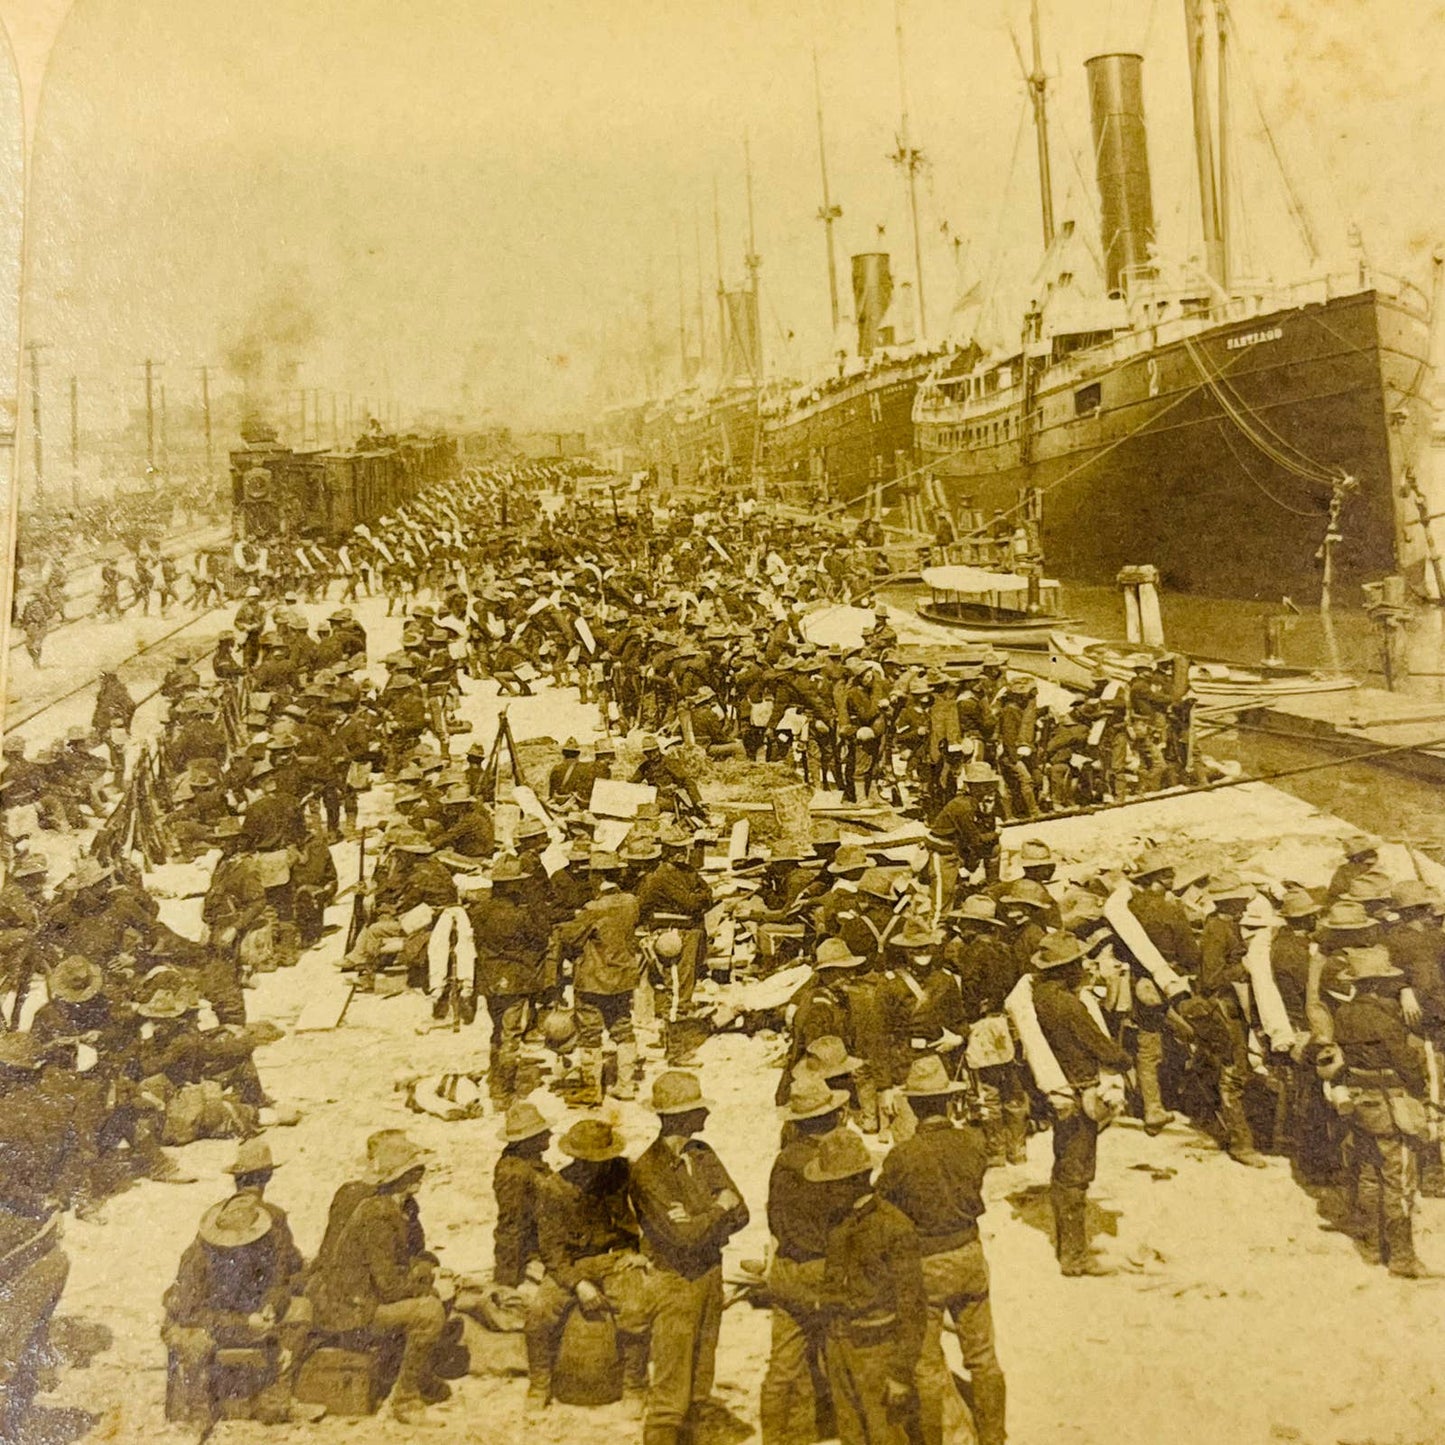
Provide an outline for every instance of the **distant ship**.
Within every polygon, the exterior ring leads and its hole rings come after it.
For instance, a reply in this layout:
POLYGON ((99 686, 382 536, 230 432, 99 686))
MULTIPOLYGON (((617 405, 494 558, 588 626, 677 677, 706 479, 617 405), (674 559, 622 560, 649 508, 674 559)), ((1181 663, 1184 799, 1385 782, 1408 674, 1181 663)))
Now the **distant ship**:
POLYGON ((749 477, 758 457, 760 420, 758 387, 750 384, 731 384, 709 392, 693 388, 643 408, 639 424, 640 449, 646 462, 666 484, 690 488, 749 477))
POLYGON ((1190 53, 1206 274, 1169 282, 1156 259, 1140 55, 1103 54, 1086 61, 1108 297, 1089 300, 1074 283, 1071 264, 1079 249, 1071 224, 1054 229, 1035 3, 1035 96, 1046 249, 1044 294, 1023 319, 1016 346, 980 358, 976 350, 941 359, 918 390, 913 410, 920 464, 955 516, 1036 519, 1051 571, 1075 581, 1110 582, 1126 564, 1155 564, 1169 589, 1240 598, 1315 600, 1325 584, 1340 601, 1359 601, 1358 584, 1400 571, 1421 592, 1433 590, 1426 488, 1431 415, 1428 399, 1430 303, 1414 286, 1357 268, 1281 287, 1246 284, 1230 275, 1229 210, 1216 182, 1213 130, 1203 72, 1203 7, 1191 8, 1190 53))
MULTIPOLYGON (((840 346, 835 365, 825 375, 803 386, 771 388, 761 407, 763 472, 773 484, 803 486, 815 497, 836 503, 866 502, 875 512, 885 510, 885 496, 912 473, 915 460, 913 408, 916 391, 938 356, 926 348, 922 263, 918 226, 917 176, 925 161, 910 139, 901 11, 894 0, 900 88, 900 123, 893 160, 907 179, 915 277, 895 287, 890 255, 878 249, 850 257, 855 334, 840 346)), ((833 228, 842 213, 829 191, 821 90, 814 56, 822 201, 818 216, 825 226, 833 337, 840 340, 841 329, 833 228)))
POLYGON ((775 483, 809 483, 831 501, 854 503, 873 495, 881 499, 914 465, 914 407, 916 390, 932 369, 938 353, 922 354, 911 347, 895 347, 893 326, 886 320, 893 311, 908 311, 910 291, 905 286, 901 304, 894 308, 890 256, 874 251, 852 256, 854 301, 857 320, 857 355, 841 364, 836 373, 808 386, 772 392, 763 404, 762 447, 766 475, 775 483))

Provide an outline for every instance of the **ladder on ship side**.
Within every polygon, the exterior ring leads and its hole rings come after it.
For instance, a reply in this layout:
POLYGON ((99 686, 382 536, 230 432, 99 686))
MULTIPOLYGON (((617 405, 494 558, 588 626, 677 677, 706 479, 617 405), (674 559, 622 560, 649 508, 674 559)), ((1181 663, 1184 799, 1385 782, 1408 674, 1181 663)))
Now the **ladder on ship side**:
POLYGON ((1445 518, 1445 511, 1431 512, 1429 500, 1414 468, 1406 465, 1399 491, 1401 497, 1412 502, 1416 510, 1417 524, 1421 531, 1426 562, 1428 566, 1428 581, 1433 581, 1433 593, 1426 592, 1429 600, 1437 604, 1445 603, 1445 567, 1433 527, 1435 523, 1445 518))

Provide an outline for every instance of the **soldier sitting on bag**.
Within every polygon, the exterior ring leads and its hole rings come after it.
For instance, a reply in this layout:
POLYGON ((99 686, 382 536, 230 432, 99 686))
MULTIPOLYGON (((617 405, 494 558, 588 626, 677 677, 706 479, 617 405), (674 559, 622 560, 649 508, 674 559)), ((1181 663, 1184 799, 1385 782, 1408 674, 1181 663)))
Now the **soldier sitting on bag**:
POLYGON ((624 1373, 624 1397, 639 1414, 648 1384, 648 1324, 647 1271, 639 1250, 639 1229, 628 1194, 629 1170, 620 1138, 611 1125, 598 1118, 579 1119, 563 1136, 557 1147, 572 1160, 540 1190, 539 1247, 546 1274, 527 1315, 526 1332, 529 1378, 526 1406, 528 1413, 545 1408, 551 1399, 554 1366, 567 1313, 575 1307, 590 1317, 605 1311, 614 1315, 624 1373))
POLYGON ((206 1211, 195 1239, 182 1257, 175 1281, 166 1292, 162 1336, 172 1354, 167 1419, 209 1425, 215 1397, 214 1371, 226 1362, 228 1351, 255 1352, 259 1357, 247 1362, 232 1388, 250 1398, 245 1417, 276 1424, 292 1418, 280 1332, 305 1265, 294 1243, 285 1212, 262 1197, 275 1168, 268 1146, 258 1140, 247 1140, 228 1169, 235 1179, 235 1194, 206 1211))
POLYGON ((365 1331, 379 1336, 402 1335, 402 1356, 391 1398, 391 1413, 400 1424, 427 1424, 422 1407, 450 1398, 450 1387, 436 1374, 434 1353, 447 1327, 446 1309, 435 1288, 436 1257, 427 1250, 415 1198, 425 1173, 426 1155, 399 1130, 384 1130, 368 1140, 368 1178, 344 1185, 333 1201, 325 1237, 306 1286, 319 1328, 342 1332, 365 1331))

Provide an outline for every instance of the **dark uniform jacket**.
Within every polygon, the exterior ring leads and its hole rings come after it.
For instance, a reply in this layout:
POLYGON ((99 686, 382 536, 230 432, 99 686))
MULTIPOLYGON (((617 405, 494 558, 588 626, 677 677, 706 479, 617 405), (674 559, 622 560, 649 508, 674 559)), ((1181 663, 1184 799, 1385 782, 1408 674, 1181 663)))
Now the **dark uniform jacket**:
POLYGON ((641 922, 646 926, 653 925, 659 914, 670 914, 685 918, 691 927, 701 927, 704 916, 712 902, 711 889, 698 870, 688 865, 663 859, 642 882, 637 891, 641 922))
POLYGON ((721 1245, 747 1224, 750 1216, 745 1202, 726 1210, 716 1199, 725 1188, 742 1198, 715 1152, 702 1140, 690 1139, 679 1156, 659 1138, 634 1163, 629 1191, 642 1234, 644 1251, 658 1266, 693 1280, 721 1264, 721 1245), (680 1225, 667 1214, 674 1204, 682 1204, 688 1217, 680 1225))
POLYGON ((295 1245, 285 1211, 265 1200, 261 1203, 272 1218, 272 1228, 261 1239, 239 1248, 221 1249, 198 1238, 183 1253, 176 1279, 164 1295, 164 1306, 169 1320, 183 1326, 224 1332, 226 1326, 270 1307, 278 1319, 284 1316, 288 1302, 303 1270, 303 1258, 295 1245))
POLYGON ((867 1197, 829 1232, 822 1301, 845 1332, 874 1327, 892 1341, 890 1379, 912 1385, 926 1330, 927 1304, 917 1232, 907 1217, 892 1204, 875 1194, 867 1197))
POLYGON ((1038 1023, 1068 1082, 1077 1090, 1098 1083, 1100 1068, 1115 1072, 1126 1072, 1132 1065, 1132 1058, 1101 1030, 1079 997, 1061 982, 1040 974, 1035 983, 1033 994, 1038 1023))
POLYGON ((798 1263, 824 1259, 830 1230, 850 1209, 854 1196, 850 1185, 833 1182, 816 1182, 805 1179, 804 1168, 817 1154, 822 1135, 796 1135, 778 1154, 770 1175, 767 1208, 769 1232, 777 1242, 777 1254, 798 1263))
POLYGON ((913 1137, 894 1146, 886 1158, 877 1182, 877 1193, 904 1213, 917 1228, 920 1251, 925 1255, 956 1249, 978 1238, 977 1220, 985 1208, 982 1189, 989 1154, 981 1132, 971 1126, 957 1126, 945 1118, 935 1116, 921 1120, 913 1137))
POLYGON ((493 1177, 493 1185, 497 1208, 497 1220, 494 1232, 494 1281, 505 1288, 516 1288, 523 1282, 528 1263, 539 1256, 539 1224, 542 1194, 554 1177, 545 1161, 504 1152, 497 1162, 493 1177))
POLYGON ((629 1197, 629 1170, 625 1159, 610 1160, 586 1191, 579 1187, 568 1168, 545 1180, 538 1192, 539 1254, 549 1275, 564 1289, 571 1291, 583 1276, 576 1266, 581 1260, 618 1252, 633 1252, 639 1249, 639 1229, 629 1197))
POLYGON ((547 916, 513 898, 505 898, 494 894, 472 904, 468 910, 477 951, 476 975, 479 991, 488 996, 536 994, 548 986, 547 948, 549 933, 547 916))
POLYGON ((422 1258, 424 1248, 414 1210, 408 1210, 399 1196, 366 1189, 340 1227, 328 1257, 325 1245, 314 1266, 308 1292, 314 1303, 318 1324, 329 1330, 357 1330, 369 1325, 379 1305, 427 1295, 431 1287, 412 1269, 422 1258))

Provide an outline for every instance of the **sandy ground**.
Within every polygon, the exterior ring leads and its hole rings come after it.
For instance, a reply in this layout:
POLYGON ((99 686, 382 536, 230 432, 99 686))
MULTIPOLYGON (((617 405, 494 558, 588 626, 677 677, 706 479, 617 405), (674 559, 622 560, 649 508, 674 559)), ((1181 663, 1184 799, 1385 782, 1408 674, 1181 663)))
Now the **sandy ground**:
MULTIPOLYGON (((1241 1169, 1182 1124, 1151 1140, 1126 1121, 1104 1136, 1092 1220, 1102 1246, 1126 1271, 1113 1279, 1063 1280, 1056 1270, 1047 1229, 1048 1135, 1031 1139, 1028 1163, 991 1174, 984 1223, 1000 1356, 1009 1384, 1010 1439, 1018 1445, 1094 1445, 1298 1441, 1316 1445, 1412 1444, 1445 1440, 1438 1348, 1445 1284, 1397 1282, 1362 1260, 1346 1237, 1321 1231, 1319 1211, 1279 1159, 1260 1172, 1241 1169)), ((268 1136, 280 1164, 270 1195, 289 1210, 302 1251, 315 1251, 335 1186, 357 1175, 367 1133, 402 1126, 437 1152, 419 1197, 430 1240, 448 1270, 474 1277, 489 1268, 497 1120, 446 1122, 409 1111, 399 1081, 483 1065, 486 1016, 459 1032, 433 1026, 426 1001, 414 996, 353 998, 341 1029, 295 1032, 303 1007, 346 994, 336 969, 342 938, 334 932, 295 969, 263 977, 249 999, 253 1017, 274 1019, 288 1034, 257 1057, 269 1092, 303 1111, 300 1124, 268 1136)), ((165 1423, 160 1299, 205 1207, 226 1194, 232 1143, 212 1140, 175 1152, 194 1184, 142 1184, 107 1204, 99 1220, 67 1222, 72 1272, 60 1313, 107 1329, 112 1342, 85 1367, 64 1369, 58 1391, 44 1400, 57 1431, 89 1411, 91 1440, 132 1441, 186 1436, 165 1423)), ((1227 850, 1242 860, 1311 880, 1328 865, 1341 824, 1272 789, 1250 786, 1216 799, 1179 799, 1035 828, 1079 866, 1107 867, 1137 850, 1141 836, 1227 850)), ((764 1196, 778 1129, 771 1103, 779 1041, 730 1035, 711 1040, 700 1053, 705 1090, 719 1102, 708 1132, 753 1209, 754 1221, 728 1251, 728 1267, 765 1252, 764 1196)), ((462 1380, 429 1439, 466 1441, 521 1439, 521 1379, 462 1380)), ((717 1395, 753 1428, 768 1345, 768 1316, 742 1303, 724 1316, 717 1395)), ((403 1439, 404 1430, 383 1418, 284 1427, 220 1424, 215 1439, 365 1442, 403 1439)), ((597 715, 564 691, 508 704, 516 736, 588 737, 597 715)), ((638 1438, 616 1410, 554 1409, 539 1438, 603 1443, 638 1438)), ((1421 1254, 1445 1267, 1445 1201, 1425 1200, 1420 1207, 1421 1254)), ((498 705, 489 684, 468 694, 465 711, 481 739, 491 739, 498 705)), ((651 1140, 653 1121, 639 1104, 614 1114, 634 1153, 651 1140)), ((374 658, 395 645, 401 623, 364 604, 374 658)), ((176 926, 194 932, 199 900, 172 896, 162 906, 176 926)), ((166 869, 156 885, 175 895, 198 887, 193 871, 166 869)), ((355 877, 356 844, 336 847, 343 885, 355 877)), ((385 806, 381 791, 365 800, 372 820, 385 806)), ((562 1117, 556 1096, 540 1095, 544 1108, 562 1117)))

